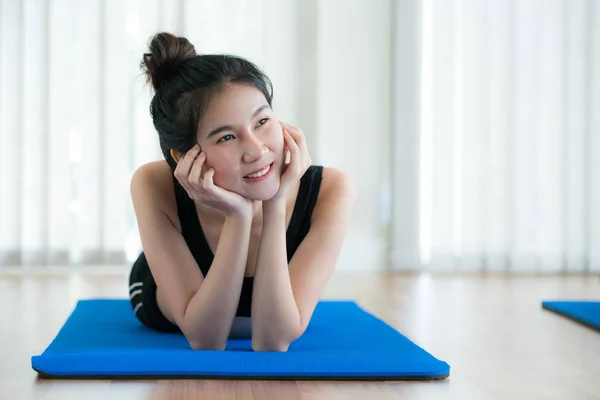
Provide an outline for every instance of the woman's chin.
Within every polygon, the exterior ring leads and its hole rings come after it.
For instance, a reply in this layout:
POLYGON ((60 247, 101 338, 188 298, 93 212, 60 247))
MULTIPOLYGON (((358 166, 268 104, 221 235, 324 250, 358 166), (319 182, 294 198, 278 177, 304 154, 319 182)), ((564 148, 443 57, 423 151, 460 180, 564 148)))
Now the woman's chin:
POLYGON ((270 192, 265 192, 258 194, 259 193, 254 193, 250 196, 248 198, 254 201, 267 201, 271 199, 277 194, 277 190, 270 192))
POLYGON ((245 197, 254 201, 266 201, 272 199, 277 193, 279 189, 279 185, 268 185, 268 187, 259 188, 261 189, 245 193, 245 197))

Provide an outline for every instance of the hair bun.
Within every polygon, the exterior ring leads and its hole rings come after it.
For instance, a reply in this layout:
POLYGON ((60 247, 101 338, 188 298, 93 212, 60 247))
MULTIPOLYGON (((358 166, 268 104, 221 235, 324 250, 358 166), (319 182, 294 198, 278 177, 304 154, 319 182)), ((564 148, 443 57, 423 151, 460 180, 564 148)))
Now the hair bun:
POLYGON ((186 60, 193 58, 197 55, 194 47, 185 37, 178 37, 170 33, 163 32, 157 34, 151 38, 149 46, 150 53, 144 53, 141 66, 145 71, 148 81, 152 83, 153 87, 158 90, 162 83, 168 79, 176 68, 186 60))

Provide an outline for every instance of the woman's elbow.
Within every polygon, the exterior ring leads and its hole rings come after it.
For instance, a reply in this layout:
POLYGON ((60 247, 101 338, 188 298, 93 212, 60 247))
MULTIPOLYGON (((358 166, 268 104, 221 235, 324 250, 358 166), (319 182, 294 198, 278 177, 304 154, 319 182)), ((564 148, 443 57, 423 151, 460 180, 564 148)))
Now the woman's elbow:
POLYGON ((189 340, 190 347, 194 350, 225 350, 226 346, 226 343, 220 343, 215 341, 197 340, 189 340))
POLYGON ((264 334, 262 335, 254 333, 252 339, 252 348, 254 351, 273 352, 286 352, 291 344, 301 336, 303 332, 298 332, 298 330, 294 330, 294 332, 289 332, 286 334, 274 335, 276 334, 264 334))
POLYGON ((291 344, 296 340, 298 336, 294 335, 291 336, 287 335, 283 335, 280 337, 274 337, 270 338, 266 337, 253 337, 252 342, 252 348, 254 351, 271 352, 286 352, 291 344))
POLYGON ((290 342, 286 341, 260 341, 252 340, 252 347, 253 351, 258 352, 287 352, 288 348, 289 348, 290 342))

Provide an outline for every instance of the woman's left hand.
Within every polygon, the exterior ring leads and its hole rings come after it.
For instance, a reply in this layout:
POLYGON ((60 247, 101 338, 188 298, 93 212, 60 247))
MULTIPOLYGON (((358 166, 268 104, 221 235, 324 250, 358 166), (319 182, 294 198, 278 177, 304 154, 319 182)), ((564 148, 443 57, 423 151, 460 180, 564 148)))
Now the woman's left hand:
POLYGON ((310 166, 312 161, 309 155, 304 134, 301 129, 292 126, 280 120, 283 131, 284 140, 287 148, 290 154, 290 163, 284 166, 283 173, 281 177, 279 190, 272 200, 285 200, 289 192, 301 178, 310 166))

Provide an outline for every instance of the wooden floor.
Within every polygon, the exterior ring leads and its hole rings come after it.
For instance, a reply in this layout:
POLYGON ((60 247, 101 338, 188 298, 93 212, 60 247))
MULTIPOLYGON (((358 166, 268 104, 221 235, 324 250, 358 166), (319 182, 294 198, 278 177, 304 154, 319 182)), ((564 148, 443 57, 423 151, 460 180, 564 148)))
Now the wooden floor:
POLYGON ((0 272, 0 350, 0 399, 110 399, 324 399, 569 399, 600 399, 600 333, 542 309, 539 302, 544 299, 600 299, 600 280, 596 277, 494 277, 409 275, 401 276, 337 274, 332 278, 324 297, 356 300, 365 308, 390 324, 437 357, 451 364, 451 377, 443 381, 410 383, 393 382, 307 382, 190 380, 178 381, 58 381, 38 379, 30 364, 31 355, 40 354, 56 334, 78 299, 94 297, 126 297, 126 273, 118 271, 101 272, 91 269, 81 273, 0 272))

